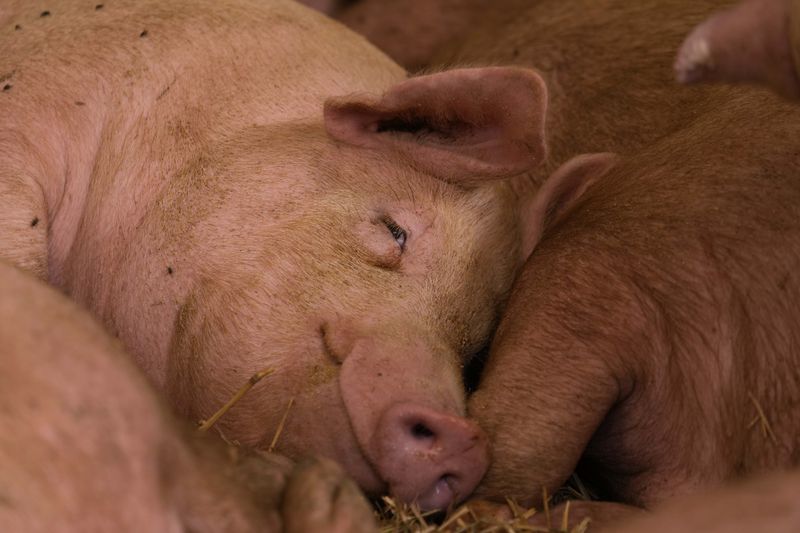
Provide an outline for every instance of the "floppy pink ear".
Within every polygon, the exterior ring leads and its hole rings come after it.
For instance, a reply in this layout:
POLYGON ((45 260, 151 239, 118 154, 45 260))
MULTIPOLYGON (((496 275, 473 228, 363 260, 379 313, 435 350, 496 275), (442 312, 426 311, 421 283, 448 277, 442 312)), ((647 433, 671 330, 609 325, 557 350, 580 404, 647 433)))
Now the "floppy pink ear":
POLYGON ((402 153, 419 168, 441 179, 453 182, 470 182, 511 177, 531 169, 543 161, 546 152, 544 133, 547 96, 545 84, 538 74, 528 69, 508 67, 488 67, 471 69, 458 69, 410 79, 391 88, 380 98, 351 96, 331 99, 325 103, 324 120, 328 134, 338 141, 377 150, 389 149, 402 153))
POLYGON ((523 241, 522 245, 523 261, 531 254, 546 229, 554 225, 568 214, 588 188, 604 176, 618 162, 618 156, 609 152, 577 155, 559 167, 545 182, 522 213, 523 241))

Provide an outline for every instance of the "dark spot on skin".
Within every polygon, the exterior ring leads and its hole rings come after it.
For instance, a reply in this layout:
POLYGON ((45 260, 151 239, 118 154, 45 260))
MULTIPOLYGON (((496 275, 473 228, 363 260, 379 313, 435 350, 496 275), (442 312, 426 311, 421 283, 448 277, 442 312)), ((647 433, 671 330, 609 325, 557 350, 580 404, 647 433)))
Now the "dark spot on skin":
POLYGON ((10 84, 5 84, 2 90, 5 92, 9 91, 12 87, 12 85, 10 84))
POLYGON ((141 32, 139 36, 141 38, 146 37, 148 35, 148 31, 146 30, 145 30, 141 32))
POLYGON ((512 52, 512 56, 515 58, 519 56, 519 50, 515 48, 512 52))
POLYGON ((80 106, 84 106, 85 104, 85 102, 81 101, 74 101, 75 105, 80 106))
POLYGON ((95 6, 95 10, 98 11, 103 9, 104 5, 105 4, 98 4, 95 6))
POLYGON ((35 217, 31 222, 30 226, 32 227, 36 227, 37 226, 39 222, 39 218, 37 217, 35 217))
POLYGON ((40 15, 40 17, 47 17, 51 15, 50 11, 43 11, 40 15))
POLYGON ((22 26, 18 24, 16 24, 14 29, 16 30, 14 31, 18 31, 22 29, 22 26))
POLYGON ((377 375, 378 377, 382 377, 383 375, 382 373, 378 373, 377 375))
POLYGON ((169 267, 168 265, 167 270, 168 275, 172 275, 174 272, 173 268, 170 265, 169 267))

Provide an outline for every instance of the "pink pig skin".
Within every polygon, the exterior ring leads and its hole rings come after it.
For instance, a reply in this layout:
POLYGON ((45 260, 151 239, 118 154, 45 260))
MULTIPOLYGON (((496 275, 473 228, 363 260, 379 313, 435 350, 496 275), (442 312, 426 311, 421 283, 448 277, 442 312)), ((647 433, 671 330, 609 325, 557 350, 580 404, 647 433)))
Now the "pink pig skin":
POLYGON ((265 532, 326 530, 340 532, 373 531, 375 527, 371 509, 354 484, 334 464, 316 460, 293 467, 290 461, 273 454, 250 454, 221 446, 174 418, 141 373, 118 346, 89 315, 57 291, 0 260, 0 362, 0 423, 5 430, 0 438, 0 529, 17 533, 129 531, 265 532))
POLYGON ((195 421, 212 415, 253 373, 269 367, 276 373, 251 391, 218 425, 226 436, 253 448, 269 448, 289 401, 294 400, 276 448, 294 457, 315 453, 341 462, 365 489, 438 509, 468 496, 488 465, 485 436, 466 416, 461 367, 487 341, 514 276, 535 241, 519 218, 530 200, 518 198, 527 178, 515 178, 542 163, 546 156, 544 130, 547 96, 539 74, 523 68, 460 69, 411 79, 396 64, 340 25, 293 2, 252 0, 123 0, 101 4, 65 0, 56 6, 37 0, 3 7, 0 40, 0 256, 46 279, 91 311, 121 341, 153 383, 185 417, 195 421))

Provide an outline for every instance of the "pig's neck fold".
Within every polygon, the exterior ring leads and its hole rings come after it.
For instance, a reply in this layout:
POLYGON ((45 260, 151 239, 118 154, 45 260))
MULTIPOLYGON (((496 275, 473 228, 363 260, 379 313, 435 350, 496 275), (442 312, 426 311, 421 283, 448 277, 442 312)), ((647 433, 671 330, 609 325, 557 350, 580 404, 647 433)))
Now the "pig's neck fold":
POLYGON ((96 158, 100 146, 105 121, 102 114, 95 110, 92 118, 77 125, 73 124, 65 125, 60 133, 60 151, 54 154, 56 174, 49 176, 42 176, 40 184, 44 194, 49 222, 48 267, 51 282, 59 286, 64 284, 64 265, 71 250, 83 218, 86 203, 91 187, 92 176, 96 158))

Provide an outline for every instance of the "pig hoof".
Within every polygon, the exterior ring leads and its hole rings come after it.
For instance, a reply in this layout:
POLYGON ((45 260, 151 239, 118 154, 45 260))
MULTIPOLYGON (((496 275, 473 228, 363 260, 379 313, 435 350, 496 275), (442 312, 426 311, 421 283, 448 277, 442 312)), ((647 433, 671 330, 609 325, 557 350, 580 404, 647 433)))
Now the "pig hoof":
POLYGON ((679 83, 686 84, 698 83, 708 78, 709 74, 714 71, 715 67, 709 41, 707 38, 705 29, 701 26, 694 31, 686 40, 681 47, 677 56, 674 67, 676 78, 679 83))
POLYGON ((282 509, 284 528, 287 533, 314 531, 345 533, 351 532, 358 533, 377 532, 377 526, 370 506, 355 483, 348 478, 337 464, 325 459, 316 459, 302 462, 296 467, 290 479, 283 498, 282 509))

